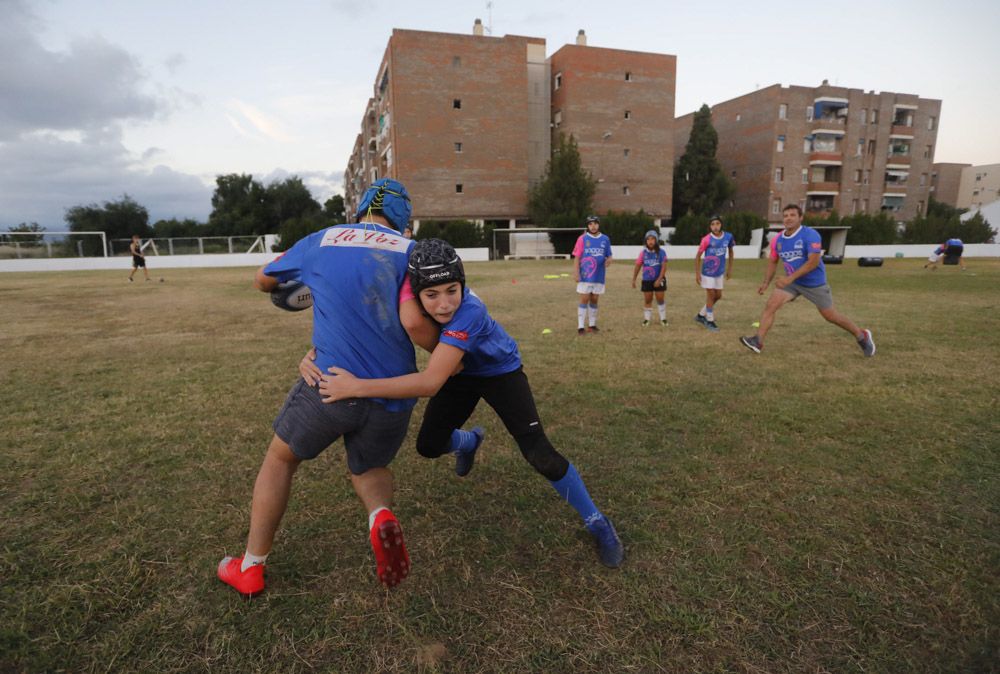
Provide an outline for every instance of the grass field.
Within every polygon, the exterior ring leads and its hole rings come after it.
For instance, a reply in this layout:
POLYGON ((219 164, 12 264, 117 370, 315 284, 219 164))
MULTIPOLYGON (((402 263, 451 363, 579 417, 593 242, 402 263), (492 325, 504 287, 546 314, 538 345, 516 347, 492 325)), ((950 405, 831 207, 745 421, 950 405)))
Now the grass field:
POLYGON ((829 267, 837 307, 874 332, 879 354, 865 360, 849 335, 826 323, 804 299, 784 308, 759 357, 738 344, 764 305, 755 292, 764 263, 740 262, 717 313, 722 332, 711 334, 691 321, 703 298, 687 260, 671 264, 667 327, 641 328, 641 295, 629 287, 631 263, 613 265, 601 311, 602 334, 577 338, 573 282, 542 276, 572 270, 566 261, 468 264, 470 282, 519 344, 552 443, 577 465, 596 501, 615 521, 627 548, 626 563, 617 571, 602 568, 576 514, 526 463, 485 404, 472 417, 489 432, 475 469, 465 480, 455 477, 450 460, 422 460, 412 448, 422 403, 396 463, 397 507, 413 561, 413 573, 396 591, 386 592, 376 581, 363 511, 352 493, 340 444, 301 469, 268 568, 269 590, 249 603, 214 578, 219 558, 243 552, 252 486, 271 428, 309 339, 310 315, 282 313, 250 287, 251 269, 164 271, 165 283, 127 283, 123 272, 0 274, 0 418, 3 438, 0 469, 0 671, 313 672, 975 672, 1000 670, 1000 260, 971 260, 968 269, 921 270, 922 260, 889 260, 884 268, 829 267))

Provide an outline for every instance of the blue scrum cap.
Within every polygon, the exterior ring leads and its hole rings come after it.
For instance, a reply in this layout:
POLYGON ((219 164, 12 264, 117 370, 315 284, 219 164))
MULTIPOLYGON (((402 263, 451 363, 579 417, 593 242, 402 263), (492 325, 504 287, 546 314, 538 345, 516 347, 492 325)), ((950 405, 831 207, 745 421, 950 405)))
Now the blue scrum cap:
POLYGON ((400 182, 387 178, 383 178, 376 181, 366 190, 359 204, 355 217, 358 221, 367 214, 373 212, 379 212, 395 227, 401 231, 408 224, 412 211, 412 207, 407 190, 400 182))

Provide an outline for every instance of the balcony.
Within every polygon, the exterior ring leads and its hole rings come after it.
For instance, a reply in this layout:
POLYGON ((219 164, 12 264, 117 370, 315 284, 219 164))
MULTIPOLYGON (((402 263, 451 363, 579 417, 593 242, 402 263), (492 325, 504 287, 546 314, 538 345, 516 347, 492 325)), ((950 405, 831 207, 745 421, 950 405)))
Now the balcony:
POLYGON ((890 137, 908 138, 912 139, 914 136, 914 128, 911 124, 910 126, 893 124, 890 130, 890 137))
POLYGON ((815 196, 808 196, 806 204, 806 213, 813 216, 825 217, 829 216, 836 206, 836 197, 832 195, 819 195, 815 196))
POLYGON ((840 182, 826 181, 817 181, 809 180, 807 191, 807 195, 822 195, 839 194, 840 186, 840 182))
POLYGON ((809 158, 810 164, 816 163, 835 162, 838 164, 842 163, 843 159, 843 153, 839 151, 814 151, 810 153, 809 158))

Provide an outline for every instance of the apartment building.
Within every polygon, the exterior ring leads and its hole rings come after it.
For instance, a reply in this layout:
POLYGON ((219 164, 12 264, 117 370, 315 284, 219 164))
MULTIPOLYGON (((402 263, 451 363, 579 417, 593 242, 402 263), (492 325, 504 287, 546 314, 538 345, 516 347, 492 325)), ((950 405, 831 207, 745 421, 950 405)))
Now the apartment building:
POLYGON ((968 166, 962 170, 957 199, 955 205, 959 208, 965 208, 977 210, 984 206, 1000 200, 1000 164, 968 166))
MULTIPOLYGON (((908 94, 868 91, 834 86, 825 81, 819 87, 783 86, 777 84, 712 106, 712 122, 719 135, 717 158, 737 189, 729 209, 755 212, 778 224, 784 204, 797 203, 809 214, 825 215, 836 209, 841 214, 889 212, 900 222, 924 213, 931 190, 931 177, 941 101, 908 94)), ((694 113, 678 118, 675 130, 675 155, 680 158, 689 137, 694 113)))
POLYGON ((658 218, 670 217, 676 57, 588 47, 582 30, 575 45, 564 47, 547 59, 545 39, 519 36, 490 37, 477 19, 472 35, 394 29, 385 51, 344 177, 347 211, 354 210, 366 185, 383 176, 401 180, 413 195, 413 219, 469 219, 505 227, 527 222, 529 190, 543 177, 558 132, 572 133, 578 142, 584 167, 598 180, 595 211, 644 209, 658 218))
POLYGON ((972 165, 960 163, 935 163, 932 167, 931 181, 932 195, 936 201, 955 207, 958 203, 959 190, 963 170, 972 165))

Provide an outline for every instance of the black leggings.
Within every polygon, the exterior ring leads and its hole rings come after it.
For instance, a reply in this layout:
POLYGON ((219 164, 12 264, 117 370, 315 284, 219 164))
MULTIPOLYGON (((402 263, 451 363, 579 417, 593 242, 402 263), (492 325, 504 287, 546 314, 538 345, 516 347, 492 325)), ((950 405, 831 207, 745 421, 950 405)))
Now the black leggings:
POLYGON ((528 381, 522 368, 513 372, 490 377, 459 375, 450 378, 428 403, 417 439, 417 451, 426 458, 436 458, 449 451, 452 432, 465 424, 482 397, 494 409, 517 444, 524 458, 542 475, 550 481, 558 481, 566 475, 569 463, 550 443, 541 425, 528 381))

